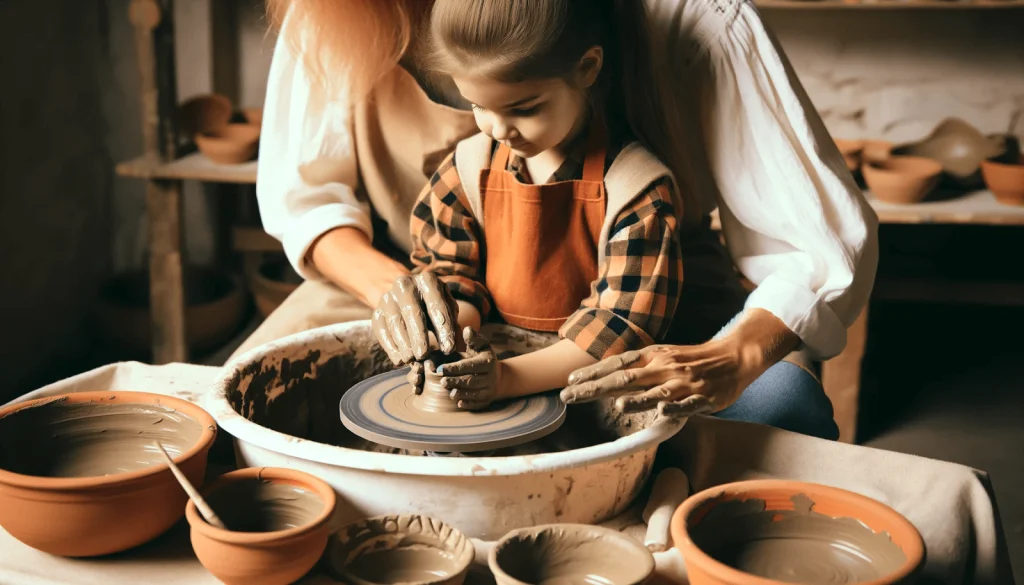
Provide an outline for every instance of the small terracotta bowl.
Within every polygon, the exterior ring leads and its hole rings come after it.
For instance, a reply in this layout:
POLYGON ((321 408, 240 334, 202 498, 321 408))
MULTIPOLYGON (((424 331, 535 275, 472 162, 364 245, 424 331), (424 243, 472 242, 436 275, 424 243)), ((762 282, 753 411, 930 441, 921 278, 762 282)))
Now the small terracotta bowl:
POLYGON ((884 585, 909 582, 924 561, 924 543, 917 529, 902 515, 877 501, 848 491, 817 484, 778 480, 755 480, 727 484, 704 490, 688 498, 673 514, 671 531, 675 547, 683 554, 691 585, 779 585, 784 582, 827 582, 884 585))
POLYGON ((602 527, 576 524, 550 524, 513 531, 497 542, 490 552, 488 563, 498 585, 522 585, 542 583, 592 583, 606 585, 637 585, 646 582, 654 571, 655 563, 652 553, 640 543, 619 532, 602 527))
POLYGON ((834 141, 843 157, 849 171, 854 172, 860 168, 865 144, 864 140, 855 140, 835 139, 834 141))
POLYGON ((1006 205, 1024 205, 1024 154, 1020 156, 1017 164, 1009 164, 992 161, 983 161, 981 165, 982 173, 986 186, 992 191, 999 202, 1006 205))
POLYGON ((243 114, 248 124, 260 127, 262 123, 263 115, 263 107, 249 107, 243 109, 243 114))
POLYGON ((11 535, 31 547, 59 556, 80 557, 103 555, 129 549, 149 541, 171 528, 182 516, 187 498, 153 443, 158 439, 194 486, 203 484, 208 453, 216 434, 215 420, 196 404, 167 396, 142 392, 106 391, 75 393, 23 402, 0 409, 0 523, 11 535))
POLYGON ((386 585, 398 583, 405 585, 462 585, 475 554, 472 542, 461 532, 438 520, 419 515, 397 515, 376 517, 354 523, 338 531, 333 538, 329 556, 331 569, 335 577, 352 585, 386 585))
POLYGON ((325 549, 329 535, 328 522, 335 510, 336 496, 330 485, 315 477, 295 470, 275 468, 247 468, 221 475, 203 491, 204 499, 230 530, 221 529, 207 523, 190 499, 184 511, 191 528, 191 542, 197 557, 207 570, 227 585, 284 585, 297 581, 315 565, 325 549))
POLYGON ((252 160, 257 153, 260 133, 260 127, 249 124, 228 124, 220 128, 212 131, 200 133, 195 136, 195 142, 200 151, 213 161, 222 164, 238 164, 252 160))
POLYGON ((922 157, 904 156, 892 156, 883 160, 872 160, 863 165, 862 172, 865 182, 876 198, 882 201, 900 204, 909 204, 921 202, 935 187, 941 178, 942 166, 938 161, 922 157))
POLYGON ((225 96, 218 94, 195 96, 179 105, 177 116, 177 123, 182 135, 191 139, 197 134, 201 133, 214 132, 227 125, 232 117, 233 109, 231 101, 225 96))

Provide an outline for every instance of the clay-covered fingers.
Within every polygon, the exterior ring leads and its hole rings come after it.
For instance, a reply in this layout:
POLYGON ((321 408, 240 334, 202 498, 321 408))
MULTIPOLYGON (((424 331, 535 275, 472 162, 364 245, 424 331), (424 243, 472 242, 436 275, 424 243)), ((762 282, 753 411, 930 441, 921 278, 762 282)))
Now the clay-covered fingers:
POLYGON ((614 370, 603 378, 571 385, 563 389, 560 393, 561 400, 567 404, 583 403, 605 398, 618 396, 648 389, 663 383, 666 379, 667 373, 661 368, 642 367, 638 368, 614 370))
POLYGON ((418 287, 414 277, 406 275, 396 279, 391 291, 391 296, 398 308, 401 318, 401 325, 404 329, 404 338, 407 342, 407 351, 417 360, 422 360, 426 357, 429 350, 429 342, 427 324, 427 317, 420 299, 418 287))
POLYGON ((394 365, 401 365, 406 358, 399 346, 395 341, 388 320, 389 306, 389 293, 386 293, 381 299, 371 318, 371 325, 376 338, 394 365))
POLYGON ((425 368, 434 371, 434 364, 429 360, 425 362, 419 362, 415 361, 410 364, 410 370, 406 377, 407 382, 412 386, 416 395, 422 394, 424 383, 424 372, 425 368))
POLYGON ((697 394, 693 394, 681 400, 669 402, 662 402, 658 404, 658 412, 660 416, 675 419, 713 413, 716 409, 713 399, 703 395, 697 394))
POLYGON ((642 350, 636 350, 623 353, 603 360, 593 365, 582 368, 571 373, 568 379, 569 385, 573 386, 603 378, 615 372, 629 367, 638 362, 642 359, 643 355, 642 350))
POLYGON ((687 384, 681 379, 671 379, 647 390, 619 397, 616 401, 616 408, 621 411, 629 413, 650 410, 656 408, 659 403, 672 401, 684 398, 690 394, 687 384))
POLYGON ((415 286, 429 316, 439 346, 442 352, 450 353, 456 349, 456 329, 458 314, 458 307, 447 286, 432 271, 424 271, 414 277, 415 286))

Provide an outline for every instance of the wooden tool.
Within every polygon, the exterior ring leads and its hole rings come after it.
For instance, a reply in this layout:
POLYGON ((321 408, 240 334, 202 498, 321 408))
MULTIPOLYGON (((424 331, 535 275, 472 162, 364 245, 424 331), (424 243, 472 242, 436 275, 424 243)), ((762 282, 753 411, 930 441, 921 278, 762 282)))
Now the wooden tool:
POLYGON ((227 530, 227 528, 217 515, 213 511, 173 461, 159 442, 155 442, 155 444, 165 460, 170 469, 184 490, 195 504, 198 510, 209 524, 222 529, 227 530))
POLYGON ((647 523, 648 527, 644 541, 645 546, 652 552, 662 552, 668 549, 670 520, 675 510, 689 495, 689 488, 688 479, 684 472, 677 468, 666 468, 660 472, 654 482, 648 502, 642 513, 643 520, 647 523))

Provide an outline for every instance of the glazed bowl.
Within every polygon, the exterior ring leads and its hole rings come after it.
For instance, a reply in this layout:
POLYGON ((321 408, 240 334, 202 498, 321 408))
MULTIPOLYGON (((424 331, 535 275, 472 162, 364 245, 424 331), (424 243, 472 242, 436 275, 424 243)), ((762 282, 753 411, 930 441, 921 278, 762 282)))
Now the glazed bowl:
POLYGON ((908 582, 924 562, 924 543, 918 531, 905 517, 879 502, 852 492, 818 484, 778 480, 753 480, 727 484, 708 489, 691 496, 673 513, 671 532, 675 546, 683 555, 691 585, 777 585, 783 582, 825 582, 885 585, 908 582))
POLYGON ((597 526, 574 524, 551 524, 513 531, 496 543, 489 553, 488 564, 498 585, 522 585, 542 583, 591 583, 605 585, 636 585, 646 582, 654 571, 655 563, 652 553, 639 542, 617 531, 597 526))
POLYGON ((942 172, 942 165, 937 161, 922 157, 900 156, 892 156, 886 159, 869 161, 863 166, 862 171, 865 182, 877 199, 890 203, 903 204, 919 203, 937 186, 942 172))
POLYGON ((384 585, 398 583, 409 585, 462 585, 475 554, 472 542, 461 532, 438 520, 420 515, 392 515, 376 517, 354 523, 338 531, 332 539, 328 562, 335 577, 352 585, 384 585))
POLYGON ((322 555, 329 537, 329 522, 336 505, 336 494, 328 484, 311 475, 299 471, 276 468, 245 468, 220 476, 203 491, 203 497, 229 530, 222 529, 207 523, 191 500, 185 508, 193 549, 201 564, 216 577, 228 585, 283 585, 295 582, 312 569, 322 555))
POLYGON ((172 527, 182 517, 187 498, 153 443, 158 440, 194 486, 203 484, 208 453, 217 432, 213 418, 197 405, 175 398, 142 392, 108 391, 75 393, 17 403, 0 409, 0 523, 12 536, 27 545, 51 554, 72 557, 98 556, 126 550, 152 540, 172 527))
POLYGON ((230 123, 233 112, 233 107, 229 98, 219 94, 210 94, 193 97, 179 105, 177 115, 178 128, 182 135, 191 140, 198 134, 206 132, 214 132, 230 123))
POLYGON ((259 265, 249 276, 249 283, 259 312, 265 318, 281 305, 288 296, 297 289, 304 280, 294 270, 291 265, 283 254, 266 254, 259 265))
POLYGON ((834 141, 843 157, 849 171, 854 172, 860 168, 866 141, 860 140, 855 140, 835 139, 834 141))
POLYGON ((981 165, 983 177, 986 185, 993 193, 999 202, 1006 205, 1024 205, 1024 154, 1020 154, 1017 164, 1009 164, 993 161, 983 161, 981 165))
POLYGON ((240 164, 252 160, 257 153, 260 133, 260 127, 249 124, 235 123, 237 124, 228 124, 216 129, 200 133, 195 135, 195 141, 199 150, 215 163, 224 164, 240 164))

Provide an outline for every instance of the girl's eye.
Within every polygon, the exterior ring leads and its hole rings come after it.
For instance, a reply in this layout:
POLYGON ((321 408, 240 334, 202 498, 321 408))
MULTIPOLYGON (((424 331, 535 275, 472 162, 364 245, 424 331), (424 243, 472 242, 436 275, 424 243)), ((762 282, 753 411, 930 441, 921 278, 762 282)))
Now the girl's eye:
POLYGON ((518 117, 527 117, 537 113, 541 107, 540 103, 527 108, 513 109, 509 111, 511 115, 518 117))

